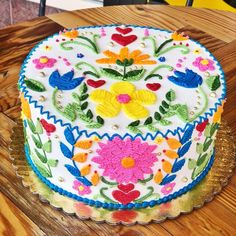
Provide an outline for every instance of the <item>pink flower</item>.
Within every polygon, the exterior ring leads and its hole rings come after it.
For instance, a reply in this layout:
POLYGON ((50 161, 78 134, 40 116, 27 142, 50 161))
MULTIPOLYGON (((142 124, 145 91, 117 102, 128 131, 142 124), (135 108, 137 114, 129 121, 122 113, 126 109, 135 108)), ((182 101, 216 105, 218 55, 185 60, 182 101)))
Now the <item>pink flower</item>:
POLYGON ((155 145, 151 145, 138 139, 132 141, 129 137, 125 140, 120 139, 119 137, 115 137, 112 141, 109 141, 105 144, 101 142, 99 144, 100 148, 97 151, 98 156, 93 157, 92 161, 99 164, 99 168, 104 169, 103 176, 108 176, 111 180, 115 180, 119 183, 127 183, 131 182, 135 183, 139 180, 143 180, 145 174, 152 174, 153 172, 151 168, 156 161, 158 160, 156 156, 153 152, 157 146, 155 145))
POLYGON ((79 181, 78 180, 74 180, 73 185, 74 183, 73 188, 73 189, 77 190, 79 195, 81 195, 90 194, 91 192, 91 191, 90 187, 85 185, 79 181))
POLYGON ((169 183, 165 185, 164 185, 161 190, 161 192, 165 195, 167 195, 172 192, 174 187, 176 184, 177 183, 169 183))
POLYGON ((41 56, 40 58, 36 59, 33 60, 33 64, 34 63, 36 68, 39 69, 48 68, 52 68, 57 61, 57 60, 53 58, 49 58, 46 56, 41 56))
POLYGON ((206 70, 211 70, 211 71, 215 69, 214 65, 214 61, 209 59, 205 59, 201 57, 197 57, 193 63, 192 64, 197 67, 198 67, 199 70, 203 72, 208 71, 206 70))

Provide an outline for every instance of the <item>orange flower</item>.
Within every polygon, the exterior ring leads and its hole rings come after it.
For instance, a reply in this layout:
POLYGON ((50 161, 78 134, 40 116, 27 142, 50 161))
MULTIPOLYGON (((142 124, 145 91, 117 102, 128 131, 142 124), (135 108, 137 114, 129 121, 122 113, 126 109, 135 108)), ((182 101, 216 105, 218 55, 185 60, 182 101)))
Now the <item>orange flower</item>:
POLYGON ((25 99, 23 94, 21 94, 21 99, 22 107, 21 105, 22 111, 22 112, 25 116, 26 118, 31 119, 31 113, 29 104, 27 100, 25 99))
POLYGON ((61 34, 64 36, 70 38, 76 38, 79 34, 77 30, 73 30, 69 31, 66 31, 61 34))
POLYGON ((184 33, 181 33, 179 34, 175 31, 171 36, 173 40, 178 41, 182 41, 190 39, 189 38, 188 36, 184 35, 184 33))
POLYGON ((117 60, 120 60, 122 63, 126 59, 130 60, 131 59, 133 60, 133 64, 145 65, 149 65, 156 64, 156 61, 152 60, 148 60, 150 57, 150 55, 146 54, 141 54, 143 53, 139 50, 135 50, 130 53, 129 54, 129 50, 127 47, 123 47, 122 49, 121 47, 119 54, 117 54, 109 50, 104 51, 103 54, 108 57, 106 58, 101 58, 96 60, 97 63, 104 64, 115 64, 117 60))

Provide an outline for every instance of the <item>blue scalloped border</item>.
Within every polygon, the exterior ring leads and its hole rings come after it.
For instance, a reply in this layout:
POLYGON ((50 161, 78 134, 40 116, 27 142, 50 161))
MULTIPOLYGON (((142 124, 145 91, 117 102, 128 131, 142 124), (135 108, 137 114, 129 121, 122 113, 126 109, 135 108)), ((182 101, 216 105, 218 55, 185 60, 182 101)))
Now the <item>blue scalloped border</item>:
POLYGON ((130 209, 135 208, 137 209, 149 207, 154 207, 155 205, 159 205, 167 202, 178 197, 187 192, 197 185, 207 174, 211 168, 214 162, 214 156, 215 152, 214 151, 207 166, 201 174, 191 183, 184 187, 178 191, 160 199, 156 200, 149 201, 149 202, 145 201, 141 203, 130 203, 126 205, 122 204, 106 203, 99 201, 92 200, 87 198, 83 198, 77 195, 62 189, 54 184, 51 183, 48 179, 41 175, 37 168, 34 164, 30 156, 29 151, 27 146, 25 144, 25 155, 28 162, 31 167, 40 180, 50 188, 56 192, 60 193, 60 194, 92 206, 99 208, 102 207, 102 208, 114 210, 115 209, 130 209))
MULTIPOLYGON (((29 103, 34 105, 34 108, 40 108, 40 114, 42 115, 46 114, 48 120, 53 119, 54 124, 58 123, 62 126, 69 126, 72 130, 76 129, 78 135, 84 134, 87 138, 95 135, 102 139, 106 137, 111 141, 116 135, 122 139, 129 137, 133 140, 139 136, 144 142, 149 136, 153 141, 159 134, 165 137, 169 134, 176 135, 180 132, 184 132, 190 125, 195 125, 203 121, 210 116, 216 111, 218 106, 221 105, 226 96, 226 86, 225 75, 220 64, 216 59, 212 53, 200 43, 191 39, 190 40, 194 42, 200 46, 200 47, 205 49, 210 55, 210 56, 219 67, 221 76, 222 76, 221 80, 223 88, 221 97, 217 101, 215 104, 215 107, 209 109, 209 112, 205 112, 204 115, 200 116, 195 120, 191 123, 187 123, 184 128, 178 127, 173 131, 169 129, 164 133, 158 131, 154 134, 147 132, 145 136, 141 134, 132 135, 128 133, 123 134, 125 135, 116 134, 110 135, 107 132, 101 135, 94 131, 90 133, 86 130, 82 130, 80 131, 78 126, 73 126, 69 123, 63 123, 62 119, 57 119, 55 115, 50 115, 50 111, 44 111, 42 105, 38 105, 38 101, 32 99, 32 97, 24 84, 24 74, 27 63, 34 51, 44 42, 58 34, 58 32, 42 41, 33 48, 25 59, 20 71, 19 88, 24 93, 24 97, 29 99, 29 103)), ((145 28, 157 30, 166 32, 171 33, 172 31, 157 28, 153 27, 133 25, 125 25, 129 27, 140 28, 145 28)), ((117 26, 120 24, 109 24, 111 25, 88 26, 78 27, 77 29, 95 28, 106 27, 117 26)))

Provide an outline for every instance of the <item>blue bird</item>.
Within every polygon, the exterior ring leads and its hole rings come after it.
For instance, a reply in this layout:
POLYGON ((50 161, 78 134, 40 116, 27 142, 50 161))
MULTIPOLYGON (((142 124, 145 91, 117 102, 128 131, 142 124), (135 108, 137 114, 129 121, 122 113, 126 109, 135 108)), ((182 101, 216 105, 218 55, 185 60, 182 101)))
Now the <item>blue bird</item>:
POLYGON ((198 74, 189 69, 187 69, 186 68, 185 73, 177 70, 174 72, 175 76, 169 76, 168 79, 175 84, 182 87, 189 88, 196 88, 200 85, 201 85, 203 81, 201 76, 198 74))
POLYGON ((81 83, 84 79, 84 77, 75 78, 73 79, 74 74, 74 70, 72 70, 66 73, 61 76, 57 69, 50 75, 49 79, 49 83, 51 86, 55 88, 56 87, 60 90, 71 90, 75 88, 79 85, 81 84, 81 83))

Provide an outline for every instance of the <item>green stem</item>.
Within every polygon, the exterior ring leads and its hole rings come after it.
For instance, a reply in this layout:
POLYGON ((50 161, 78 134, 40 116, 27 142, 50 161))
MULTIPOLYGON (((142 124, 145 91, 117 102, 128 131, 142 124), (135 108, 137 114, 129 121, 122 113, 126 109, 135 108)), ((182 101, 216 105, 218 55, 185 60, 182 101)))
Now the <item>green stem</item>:
POLYGON ((96 53, 97 53, 95 49, 93 48, 95 47, 92 47, 84 43, 79 42, 75 41, 66 41, 68 42, 64 42, 60 44, 61 48, 64 50, 73 50, 73 47, 66 47, 66 45, 72 44, 76 45, 80 45, 86 47, 91 50, 95 52, 96 53))
POLYGON ((182 50, 180 50, 182 54, 187 54, 191 51, 190 50, 187 46, 183 45, 173 45, 175 46, 171 46, 161 51, 154 56, 159 56, 166 53, 167 52, 171 51, 171 50, 179 48, 182 48, 182 50))
MULTIPOLYGON (((82 36, 80 36, 76 37, 84 40, 88 42, 88 44, 89 42, 92 47, 94 52, 98 54, 99 53, 97 48, 96 43, 93 42, 93 41, 86 37, 82 36)), ((93 39, 94 41, 94 38, 93 39)))
POLYGON ((75 67, 76 69, 81 70, 82 70, 81 65, 84 65, 90 68, 91 71, 92 69, 92 73, 93 72, 100 77, 100 75, 98 71, 97 71, 95 67, 90 64, 86 62, 80 62, 76 64, 75 67))
POLYGON ((121 80, 125 80, 126 72, 126 64, 124 62, 124 68, 123 75, 123 79, 121 80))
POLYGON ((147 36, 142 38, 143 41, 148 40, 150 40, 152 42, 153 48, 153 53, 154 51, 153 55, 155 56, 156 53, 155 53, 157 49, 156 44, 156 42, 154 38, 150 36, 147 36))
POLYGON ((148 190, 150 190, 147 194, 140 198, 136 200, 133 201, 135 202, 141 202, 148 198, 150 196, 151 196, 154 191, 154 188, 151 186, 147 187, 148 190))
POLYGON ((150 177, 146 178, 148 179, 138 180, 138 181, 142 183, 145 183, 149 181, 153 178, 153 174, 151 174, 150 177))
MULTIPOLYGON (((36 133, 41 146, 43 146, 43 145, 40 135, 37 133, 36 133)), ((52 176, 52 174, 50 166, 46 163, 46 164, 48 168, 48 170, 51 176, 52 176)), ((46 160, 47 160, 47 156, 45 151, 42 149, 43 150, 43 154, 46 160)))
POLYGON ((198 86, 199 91, 201 95, 202 95, 204 100, 204 104, 203 108, 190 119, 189 118, 189 122, 191 122, 201 115, 206 109, 208 105, 208 101, 207 96, 202 87, 200 86, 198 86))
POLYGON ((93 41, 95 45, 97 52, 98 53, 100 53, 100 51, 97 44, 97 39, 100 39, 102 37, 98 34, 94 34, 93 37, 93 41))
POLYGON ((154 74, 159 70, 165 68, 169 70, 170 71, 172 71, 174 68, 172 66, 166 65, 160 65, 156 67, 146 76, 145 81, 147 77, 148 78, 150 75, 154 74))
POLYGON ((105 195, 103 191, 106 190, 108 190, 108 188, 104 187, 105 188, 101 188, 100 191, 101 196, 108 201, 113 203, 117 203, 118 202, 114 201, 107 196, 105 195))
POLYGON ((115 182, 111 182, 105 179, 106 178, 102 176, 101 178, 102 182, 106 183, 107 184, 112 186, 116 186, 118 184, 115 182))
POLYGON ((165 41, 155 50, 155 55, 159 55, 158 54, 164 46, 173 41, 173 39, 169 39, 165 41))

